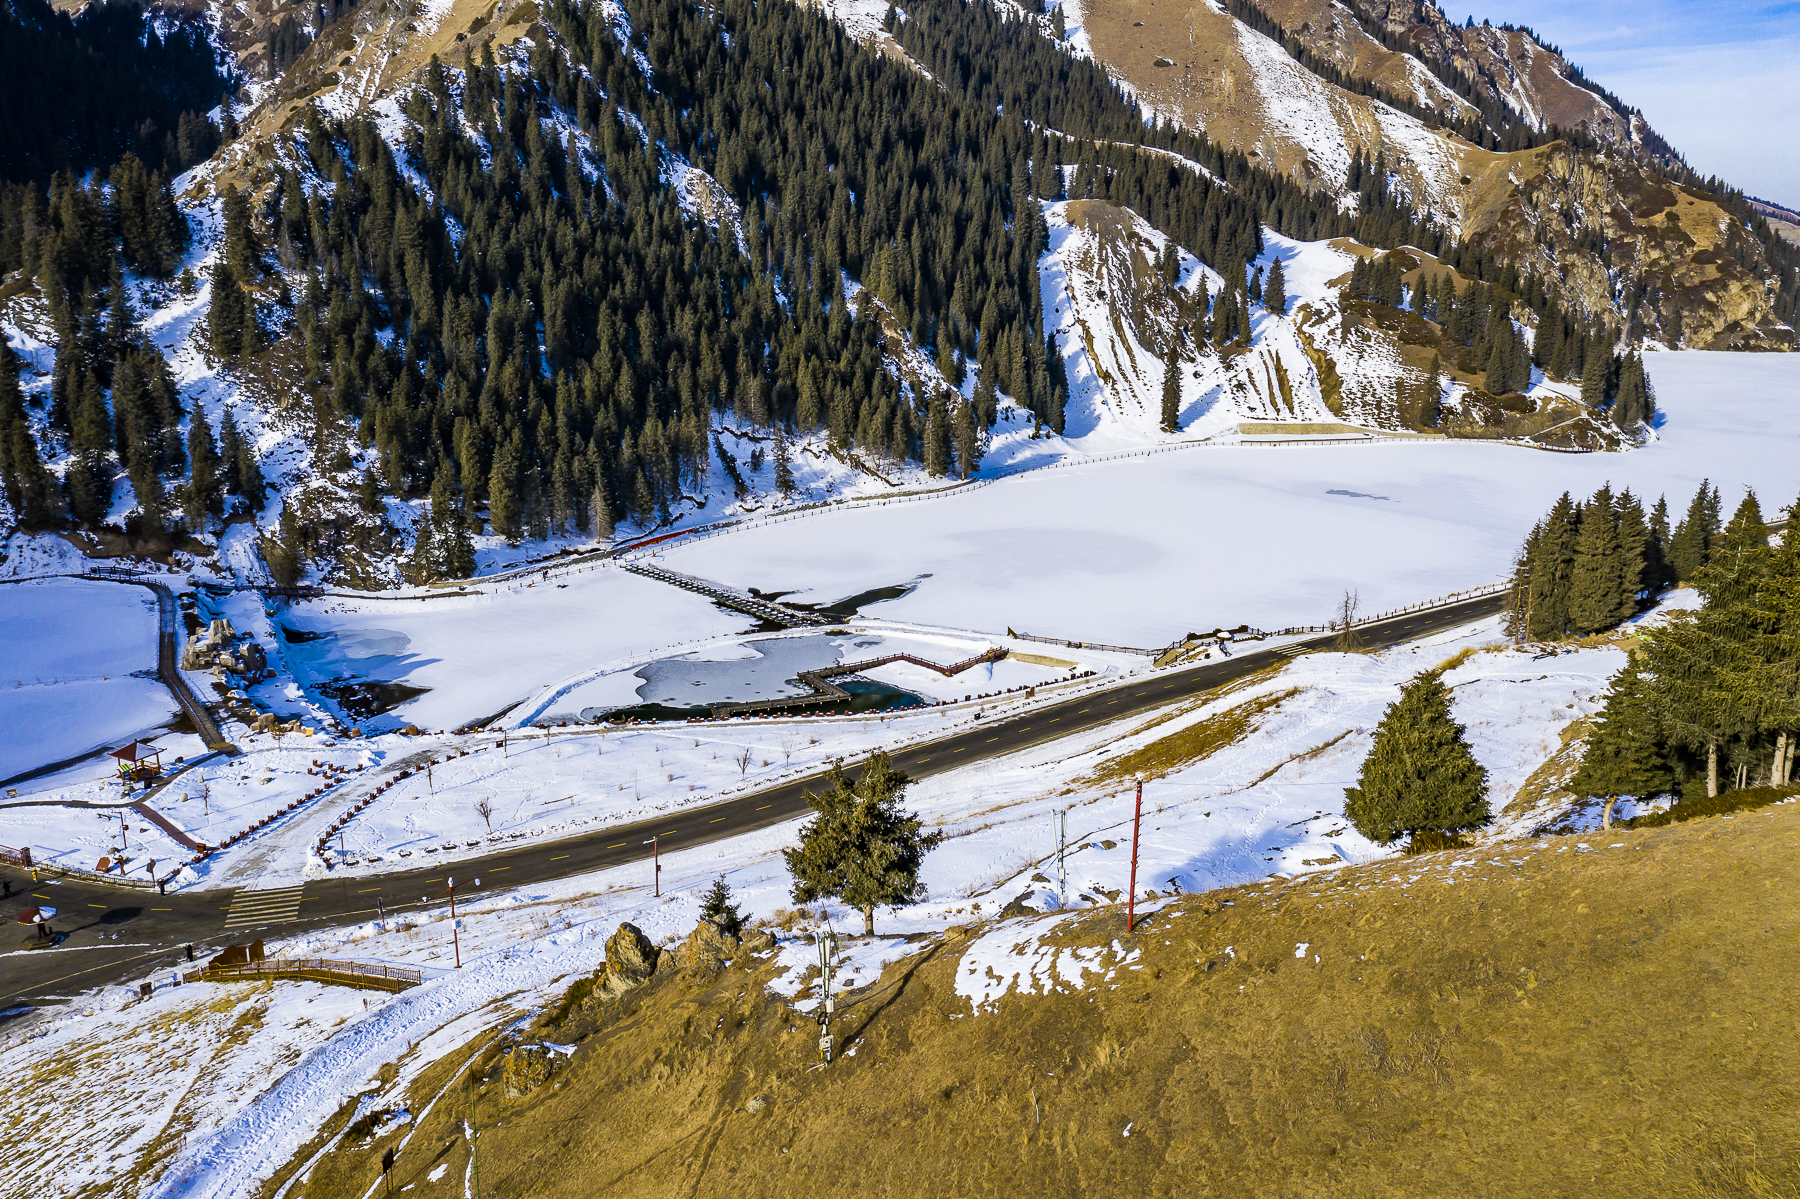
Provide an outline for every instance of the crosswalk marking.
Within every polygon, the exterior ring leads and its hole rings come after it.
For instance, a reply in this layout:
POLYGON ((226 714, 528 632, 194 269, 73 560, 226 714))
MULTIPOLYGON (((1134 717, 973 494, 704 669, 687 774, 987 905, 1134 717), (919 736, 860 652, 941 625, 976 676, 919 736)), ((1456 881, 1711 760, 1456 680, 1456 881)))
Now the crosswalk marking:
POLYGON ((304 888, 303 884, 295 887, 263 890, 244 888, 235 894, 226 915, 225 927, 227 931, 242 928, 291 921, 297 917, 304 888))

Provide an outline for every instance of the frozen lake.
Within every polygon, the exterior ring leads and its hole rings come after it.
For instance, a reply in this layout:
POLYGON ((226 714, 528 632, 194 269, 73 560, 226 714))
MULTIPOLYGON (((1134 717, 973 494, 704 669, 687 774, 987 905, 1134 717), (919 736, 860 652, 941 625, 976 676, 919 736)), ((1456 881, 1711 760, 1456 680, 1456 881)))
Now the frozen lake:
POLYGON ((903 578, 928 574, 912 592, 880 606, 884 618, 974 630, 1017 631, 1150 647, 1167 644, 1182 632, 1248 622, 1265 628, 1326 621, 1343 589, 1357 590, 1368 613, 1503 578, 1524 535, 1564 489, 1583 497, 1606 482, 1631 489, 1649 504, 1665 493, 1677 519, 1703 477, 1720 484, 1728 513, 1750 485, 1770 514, 1791 504, 1800 488, 1800 355, 1681 352, 1650 355, 1649 366, 1665 418, 1659 442, 1627 454, 1561 454, 1491 443, 1429 440, 1375 444, 1207 447, 1029 473, 942 499, 816 515, 667 549, 660 556, 670 568, 740 586, 793 591, 792 599, 825 603, 903 578))

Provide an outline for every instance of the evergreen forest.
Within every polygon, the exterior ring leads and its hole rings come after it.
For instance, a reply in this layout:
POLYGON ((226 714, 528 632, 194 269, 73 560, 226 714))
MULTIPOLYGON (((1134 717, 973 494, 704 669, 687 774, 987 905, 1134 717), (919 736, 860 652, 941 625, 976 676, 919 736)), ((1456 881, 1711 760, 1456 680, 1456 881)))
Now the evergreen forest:
POLYGON ((1580 795, 1596 797, 1678 795, 1677 811, 1686 805, 1702 806, 1730 790, 1785 785, 1792 776, 1800 716, 1800 534, 1791 521, 1773 548, 1755 495, 1747 494, 1723 529, 1718 529, 1718 493, 1703 488, 1670 549, 1704 602, 1698 610, 1672 613, 1667 623, 1646 630, 1629 663, 1612 681, 1602 713, 1571 786, 1580 795))

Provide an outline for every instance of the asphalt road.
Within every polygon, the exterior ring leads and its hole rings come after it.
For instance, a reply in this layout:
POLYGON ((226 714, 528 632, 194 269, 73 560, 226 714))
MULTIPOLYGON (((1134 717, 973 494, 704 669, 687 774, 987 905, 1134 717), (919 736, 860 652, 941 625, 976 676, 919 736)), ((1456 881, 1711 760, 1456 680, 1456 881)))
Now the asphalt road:
MULTIPOLYGON (((805 791, 819 783, 816 775, 728 800, 573 838, 526 846, 426 869, 384 875, 310 880, 295 894, 202 891, 163 895, 68 881, 32 881, 13 868, 1 873, 12 883, 12 897, 0 899, 0 928, 16 929, 10 945, 0 932, 0 1010, 67 997, 84 989, 143 977, 158 967, 186 967, 188 945, 200 959, 224 945, 333 925, 445 902, 436 898, 452 875, 461 879, 458 895, 472 894, 478 877, 484 889, 532 884, 642 861, 648 882, 653 835, 665 850, 685 849, 806 815, 805 791), (40 903, 58 908, 53 928, 69 935, 59 947, 38 949, 35 930, 13 923, 17 912, 40 903)), ((1215 688, 1300 653, 1335 646, 1333 634, 1277 648, 1240 652, 1227 659, 1131 678, 1107 690, 981 724, 938 741, 901 750, 894 759, 898 768, 916 779, 1058 739, 1215 688)), ((1363 646, 1388 646, 1414 640, 1501 612, 1504 594, 1404 615, 1357 630, 1363 646)))

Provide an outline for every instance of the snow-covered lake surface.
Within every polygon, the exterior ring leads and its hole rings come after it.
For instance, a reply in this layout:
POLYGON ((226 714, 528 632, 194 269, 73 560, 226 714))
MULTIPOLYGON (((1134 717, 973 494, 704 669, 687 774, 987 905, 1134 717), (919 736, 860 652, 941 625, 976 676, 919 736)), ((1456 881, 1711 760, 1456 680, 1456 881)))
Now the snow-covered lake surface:
POLYGON ((1768 511, 1791 504, 1800 488, 1800 355, 1681 352, 1653 354, 1648 364, 1664 416, 1660 441, 1632 453, 1563 454, 1490 443, 1429 440, 1367 444, 1202 447, 1033 472, 929 501, 818 514, 662 550, 663 563, 686 573, 824 602, 929 573, 914 591, 881 607, 883 617, 968 629, 1025 631, 1128 645, 1164 646, 1183 632, 1248 622, 1267 628, 1324 622, 1344 589, 1359 591, 1365 612, 1394 607, 1502 578, 1526 532, 1564 490, 1582 497, 1608 481, 1652 501, 1665 494, 1677 518, 1703 477, 1720 484, 1729 510, 1748 486, 1756 488, 1768 511))
POLYGON ((50 579, 0 586, 0 731, 0 778, 125 741, 140 733, 151 733, 174 716, 177 705, 156 676, 158 619, 156 598, 147 589, 79 579, 50 579))

